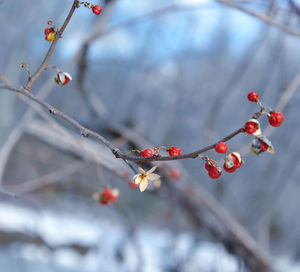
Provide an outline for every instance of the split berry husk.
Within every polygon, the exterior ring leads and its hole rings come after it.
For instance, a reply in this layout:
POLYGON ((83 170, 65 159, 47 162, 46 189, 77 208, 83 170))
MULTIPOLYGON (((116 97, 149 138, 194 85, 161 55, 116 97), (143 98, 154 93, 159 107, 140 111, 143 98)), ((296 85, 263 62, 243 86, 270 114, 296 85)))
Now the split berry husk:
POLYGON ((262 153, 267 151, 268 152, 273 154, 274 152, 274 148, 271 142, 267 137, 262 135, 254 139, 253 140, 251 145, 251 149, 252 153, 256 155, 260 155, 262 153))
POLYGON ((46 34, 45 39, 46 40, 50 42, 53 42, 55 39, 55 32, 48 32, 50 33, 46 34))
POLYGON ((257 93, 253 91, 252 93, 251 91, 248 95, 248 100, 252 102, 257 102, 259 98, 259 97, 258 93, 257 93))
POLYGON ((217 167, 217 163, 213 160, 209 160, 208 161, 207 160, 205 164, 205 168, 207 171, 211 171, 209 170, 213 167, 217 167))
POLYGON ((250 119, 249 121, 245 123, 245 128, 244 126, 245 132, 247 132, 249 134, 256 136, 261 134, 260 124, 259 124, 258 120, 254 119, 250 119))
POLYGON ((56 30, 55 32, 54 28, 46 28, 44 31, 45 36, 45 40, 50 41, 48 42, 53 42, 55 40, 56 30))
POLYGON ((241 165, 243 164, 243 161, 240 154, 237 152, 232 152, 231 154, 233 159, 234 165, 237 169, 238 168, 242 166, 241 165))
POLYGON ((60 86, 66 85, 68 82, 72 80, 72 78, 69 73, 63 72, 59 72, 58 74, 57 72, 57 76, 54 79, 55 83, 59 85, 60 86))
POLYGON ((182 154, 182 152, 180 148, 176 146, 174 146, 169 148, 168 149, 169 155, 172 156, 177 156, 182 154))
POLYGON ((99 15, 102 11, 102 7, 98 5, 94 5, 92 9, 92 12, 97 15, 99 15))
POLYGON ((234 167, 228 168, 226 165, 226 163, 224 163, 223 168, 226 172, 231 173, 235 172, 235 171, 237 168, 233 166, 234 167))
POLYGON ((232 152, 226 155, 225 159, 223 167, 225 171, 231 173, 233 172, 242 165, 243 161, 239 153, 237 152, 232 152))
POLYGON ((284 117, 282 113, 278 111, 273 111, 269 114, 271 114, 269 118, 269 123, 271 126, 278 127, 281 125, 284 120, 284 117))
POLYGON ((220 143, 216 144, 215 149, 216 152, 221 153, 226 153, 228 149, 227 144, 224 142, 218 142, 220 143))

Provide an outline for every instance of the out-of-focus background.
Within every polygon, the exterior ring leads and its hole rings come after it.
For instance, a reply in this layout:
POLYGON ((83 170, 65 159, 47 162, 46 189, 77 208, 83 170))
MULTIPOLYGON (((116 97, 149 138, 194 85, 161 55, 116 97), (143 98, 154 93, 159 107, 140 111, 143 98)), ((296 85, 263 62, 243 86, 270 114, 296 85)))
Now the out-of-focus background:
MULTIPOLYGON (((265 154, 257 157, 249 152, 250 135, 239 135, 228 142, 229 150, 242 152, 245 163, 235 174, 225 173, 216 181, 209 178, 200 159, 168 163, 157 163, 162 177, 160 189, 151 184, 145 193, 130 189, 129 183, 133 174, 123 161, 115 159, 107 148, 93 139, 81 137, 78 131, 59 119, 44 113, 37 107, 31 108, 14 94, 5 90, 0 91, 0 169, 1 187, 8 192, 0 194, 0 271, 69 271, 171 271, 266 271, 271 268, 280 271, 300 271, 300 200, 299 133, 300 1, 261 0, 251 1, 224 1, 227 5, 210 0, 186 1, 158 0, 145 1, 111 0, 92 2, 103 6, 103 13, 98 17, 85 7, 77 9, 49 62, 72 75, 73 81, 62 88, 54 84, 55 70, 47 69, 33 87, 32 92, 88 127, 104 135, 124 151, 156 146, 180 146, 185 154, 215 142, 243 125, 260 108, 247 100, 247 92, 254 90, 259 93, 264 104, 283 111, 286 119, 280 128, 270 130, 266 117, 261 118, 261 125, 275 147, 275 155, 265 154), (90 196, 108 185, 120 190, 118 203, 103 207, 90 196), (267 23, 236 8, 249 10, 266 18, 267 23), (176 180, 171 174, 174 169, 179 170, 182 176, 176 180), (281 24, 287 31, 274 26, 273 22, 281 24)), ((19 67, 22 60, 33 73, 39 67, 50 45, 44 38, 43 32, 50 18, 58 28, 64 21, 73 1, 1 0, 0 5, 0 70, 14 86, 26 85, 27 72, 19 67)), ((221 162, 223 157, 208 151, 209 156, 221 162)))

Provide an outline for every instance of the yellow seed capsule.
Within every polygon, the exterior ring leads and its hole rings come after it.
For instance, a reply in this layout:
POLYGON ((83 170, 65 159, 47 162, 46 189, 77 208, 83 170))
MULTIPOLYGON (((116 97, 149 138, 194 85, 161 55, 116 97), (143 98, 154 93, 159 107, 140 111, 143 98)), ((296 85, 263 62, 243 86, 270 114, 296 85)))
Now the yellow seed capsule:
POLYGON ((45 37, 47 41, 52 42, 53 42, 55 38, 55 34, 57 33, 54 32, 50 32, 45 36, 47 37, 45 37))

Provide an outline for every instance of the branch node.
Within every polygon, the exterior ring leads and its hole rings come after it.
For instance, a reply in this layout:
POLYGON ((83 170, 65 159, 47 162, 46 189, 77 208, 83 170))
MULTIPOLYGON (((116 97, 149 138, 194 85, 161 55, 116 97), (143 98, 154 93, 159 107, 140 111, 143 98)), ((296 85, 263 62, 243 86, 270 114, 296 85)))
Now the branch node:
POLYGON ((114 154, 116 158, 120 158, 120 153, 119 155, 120 150, 118 149, 113 149, 112 152, 114 154))
POLYGON ((55 116, 56 112, 56 109, 54 107, 50 107, 52 108, 49 108, 49 112, 50 114, 54 114, 55 116))
POLYGON ((80 134, 84 137, 89 137, 89 133, 84 129, 81 128, 80 130, 80 134))

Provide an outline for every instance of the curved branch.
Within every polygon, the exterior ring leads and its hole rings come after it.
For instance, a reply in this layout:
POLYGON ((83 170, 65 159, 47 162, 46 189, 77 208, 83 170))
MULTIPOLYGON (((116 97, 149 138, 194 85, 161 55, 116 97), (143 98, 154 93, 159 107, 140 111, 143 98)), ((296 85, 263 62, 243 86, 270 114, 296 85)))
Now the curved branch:
MULTIPOLYGON (((126 161, 131 161, 137 163, 141 163, 149 161, 168 161, 185 159, 192 158, 197 158, 201 154, 205 152, 214 148, 217 143, 210 145, 196 151, 178 156, 155 156, 144 158, 126 154, 122 152, 108 140, 103 136, 96 132, 85 127, 68 115, 49 104, 41 100, 33 94, 22 89, 18 89, 9 85, 0 85, 0 88, 9 90, 13 92, 21 94, 29 98, 37 103, 46 109, 52 114, 56 115, 60 117, 80 130, 80 134, 85 137, 92 136, 99 140, 110 149, 116 158, 120 158, 126 161)), ((240 128, 220 140, 224 142, 228 141, 237 135, 244 132, 244 128, 240 128)), ((262 112, 262 111, 254 114, 253 118, 259 118, 262 112)))

